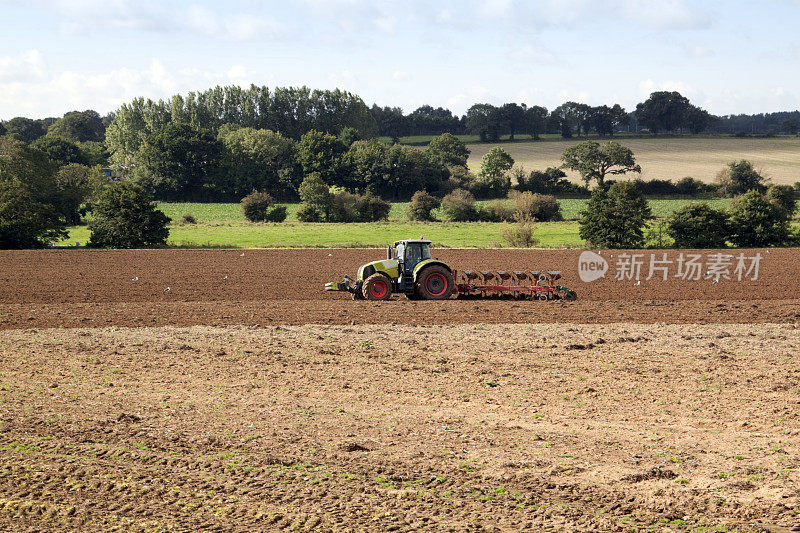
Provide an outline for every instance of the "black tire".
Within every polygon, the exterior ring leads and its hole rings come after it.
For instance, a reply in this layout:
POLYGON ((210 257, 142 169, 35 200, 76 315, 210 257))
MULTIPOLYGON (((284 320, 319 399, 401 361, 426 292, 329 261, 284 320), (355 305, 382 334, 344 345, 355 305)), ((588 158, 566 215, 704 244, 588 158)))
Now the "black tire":
POLYGON ((422 269, 419 273, 415 285, 415 293, 420 299, 436 300, 449 299, 453 292, 455 287, 455 282, 452 273, 446 268, 440 265, 432 265, 422 269))
POLYGON ((362 285, 362 294, 365 299, 376 301, 389 299, 392 292, 392 286, 391 281, 386 275, 379 273, 375 273, 367 278, 362 285))

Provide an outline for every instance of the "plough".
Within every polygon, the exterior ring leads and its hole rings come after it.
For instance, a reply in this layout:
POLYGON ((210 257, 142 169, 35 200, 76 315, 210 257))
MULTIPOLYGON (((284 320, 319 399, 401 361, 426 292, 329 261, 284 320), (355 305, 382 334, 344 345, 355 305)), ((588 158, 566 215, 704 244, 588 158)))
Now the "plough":
POLYGON ((561 277, 561 271, 482 271, 465 270, 458 272, 453 271, 456 279, 456 294, 457 298, 479 297, 484 298, 497 298, 510 297, 516 299, 522 299, 531 298, 543 301, 561 299, 572 301, 576 299, 576 294, 569 289, 556 283, 561 277))
POLYGON ((465 270, 458 272, 443 262, 430 257, 430 240, 400 240, 387 247, 387 259, 366 264, 359 268, 356 279, 345 276, 343 282, 329 282, 324 289, 331 291, 343 291, 351 293, 355 299, 384 300, 390 298, 392 293, 403 293, 410 299, 448 299, 454 294, 459 298, 530 298, 544 301, 561 299, 571 301, 576 299, 576 292, 555 283, 561 278, 561 271, 512 270, 508 271, 465 270))

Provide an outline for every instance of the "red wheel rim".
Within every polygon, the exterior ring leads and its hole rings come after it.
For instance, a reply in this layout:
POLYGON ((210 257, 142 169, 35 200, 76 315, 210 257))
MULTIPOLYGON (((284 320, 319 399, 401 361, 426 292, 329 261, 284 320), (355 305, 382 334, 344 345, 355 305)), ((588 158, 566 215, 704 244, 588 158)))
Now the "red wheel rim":
POLYGON ((441 273, 435 272, 428 275, 425 282, 426 289, 431 296, 440 296, 444 294, 448 287, 447 279, 441 273))
POLYGON ((386 295, 387 291, 387 286, 385 282, 381 280, 377 280, 372 283, 370 287, 370 291, 372 296, 377 298, 381 298, 386 295))

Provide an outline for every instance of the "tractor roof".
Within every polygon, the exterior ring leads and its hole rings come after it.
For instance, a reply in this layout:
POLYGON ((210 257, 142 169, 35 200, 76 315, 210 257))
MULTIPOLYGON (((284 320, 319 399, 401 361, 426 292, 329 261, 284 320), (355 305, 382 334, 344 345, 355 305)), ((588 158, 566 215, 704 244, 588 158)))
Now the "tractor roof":
POLYGON ((420 239, 409 239, 405 240, 395 241, 394 245, 396 246, 397 245, 403 243, 420 243, 430 245, 432 241, 428 240, 420 239))

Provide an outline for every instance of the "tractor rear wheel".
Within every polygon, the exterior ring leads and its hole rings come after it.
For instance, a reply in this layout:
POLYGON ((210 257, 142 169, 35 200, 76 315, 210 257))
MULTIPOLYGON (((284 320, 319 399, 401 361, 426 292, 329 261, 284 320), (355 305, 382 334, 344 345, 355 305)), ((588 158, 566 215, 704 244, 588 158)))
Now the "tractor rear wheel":
POLYGON ((368 277, 364 282, 362 286, 362 293, 364 298, 368 300, 386 300, 390 298, 391 294, 391 282, 387 276, 379 272, 368 277))
POLYGON ((415 286, 415 294, 422 299, 447 299, 452 295, 455 284, 452 273, 447 269, 439 265, 432 265, 425 268, 418 274, 415 286))

